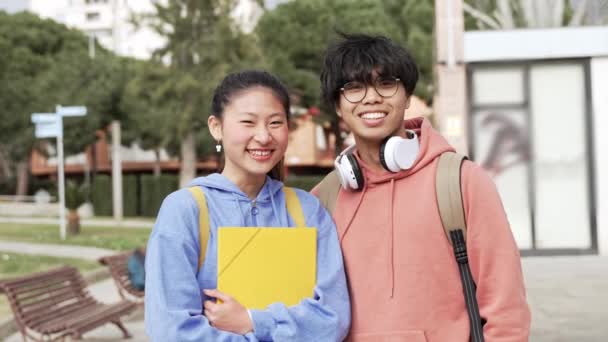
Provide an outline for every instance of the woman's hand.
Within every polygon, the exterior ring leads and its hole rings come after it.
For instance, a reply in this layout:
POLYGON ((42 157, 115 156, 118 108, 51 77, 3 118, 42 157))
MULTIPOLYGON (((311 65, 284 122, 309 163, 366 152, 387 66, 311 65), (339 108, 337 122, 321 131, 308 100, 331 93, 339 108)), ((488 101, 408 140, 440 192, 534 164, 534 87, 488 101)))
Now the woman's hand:
POLYGON ((209 321, 212 326, 218 329, 242 335, 244 335, 253 330, 253 324, 246 308, 241 305, 240 303, 230 296, 215 289, 211 290, 204 289, 203 292, 206 296, 215 298, 221 300, 223 303, 215 303, 209 300, 204 302, 204 315, 209 321))

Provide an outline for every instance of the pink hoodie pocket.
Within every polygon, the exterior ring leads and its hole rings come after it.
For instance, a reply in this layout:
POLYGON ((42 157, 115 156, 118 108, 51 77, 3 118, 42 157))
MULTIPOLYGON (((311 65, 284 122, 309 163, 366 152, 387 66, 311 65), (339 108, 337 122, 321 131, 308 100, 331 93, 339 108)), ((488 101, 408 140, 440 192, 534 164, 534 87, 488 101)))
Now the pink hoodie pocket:
POLYGON ((409 330, 405 331, 399 331, 376 333, 355 333, 350 335, 349 341, 354 342, 427 342, 424 332, 421 330, 409 330))

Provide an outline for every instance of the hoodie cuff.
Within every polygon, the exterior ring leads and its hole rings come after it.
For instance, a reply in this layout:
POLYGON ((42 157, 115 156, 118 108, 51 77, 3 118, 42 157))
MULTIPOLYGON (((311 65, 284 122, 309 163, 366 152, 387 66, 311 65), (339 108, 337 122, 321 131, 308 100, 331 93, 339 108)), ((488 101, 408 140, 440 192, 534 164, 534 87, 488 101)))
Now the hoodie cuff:
POLYGON ((272 316, 269 312, 260 310, 249 310, 252 318, 254 329, 254 334, 258 340, 272 340, 272 329, 274 328, 275 324, 274 318, 272 316))
POLYGON ((254 323, 253 318, 251 312, 251 310, 247 309, 247 312, 250 320, 252 324, 252 332, 256 331, 255 330, 255 327, 253 325, 253 321, 254 323))

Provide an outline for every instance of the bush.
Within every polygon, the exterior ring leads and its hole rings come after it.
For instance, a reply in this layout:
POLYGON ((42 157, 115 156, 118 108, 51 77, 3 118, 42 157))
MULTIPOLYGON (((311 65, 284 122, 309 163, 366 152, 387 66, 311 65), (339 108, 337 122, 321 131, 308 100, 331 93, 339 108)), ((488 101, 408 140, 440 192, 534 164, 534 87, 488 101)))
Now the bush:
POLYGON ((76 210, 86 201, 88 189, 85 184, 79 185, 75 180, 67 180, 65 187, 65 207, 69 210, 76 210))
POLYGON ((0 194, 5 195, 14 195, 16 192, 16 185, 17 181, 16 177, 9 178, 5 177, 1 177, 0 180, 0 194))
POLYGON ((322 180, 325 175, 303 175, 299 176, 288 176, 285 182, 286 185, 290 187, 300 188, 306 191, 309 191, 322 180))
POLYGON ((138 200, 139 196, 138 181, 138 175, 124 175, 124 173, 122 177, 123 195, 123 215, 127 217, 133 217, 139 215, 139 209, 138 200))
POLYGON ((28 195, 34 195, 38 190, 43 189, 48 192, 52 197, 58 198, 57 181, 56 179, 46 178, 30 177, 28 195))
POLYGON ((91 199, 94 207, 94 212, 96 216, 112 216, 112 189, 111 178, 109 175, 101 174, 97 174, 94 179, 91 195, 91 199))
POLYGON ((142 175, 140 179, 141 198, 141 215, 144 216, 155 217, 158 213, 163 199, 172 192, 178 189, 179 185, 178 175, 167 174, 156 177, 153 175, 142 175))

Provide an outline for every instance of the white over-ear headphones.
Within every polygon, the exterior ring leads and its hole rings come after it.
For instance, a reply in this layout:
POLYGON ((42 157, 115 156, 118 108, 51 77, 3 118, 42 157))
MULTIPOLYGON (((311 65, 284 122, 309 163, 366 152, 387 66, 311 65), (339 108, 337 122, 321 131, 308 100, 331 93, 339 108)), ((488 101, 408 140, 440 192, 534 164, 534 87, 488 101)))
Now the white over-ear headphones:
MULTIPOLYGON (((418 138, 415 132, 410 130, 406 130, 407 139, 399 136, 393 136, 386 139, 382 144, 380 150, 380 161, 384 168, 392 172, 397 172, 411 168, 419 154, 419 143, 418 138)), ((356 158, 352 155, 352 151, 356 148, 356 145, 351 145, 338 155, 334 162, 335 169, 344 190, 362 190, 364 183, 364 177, 356 158)))

